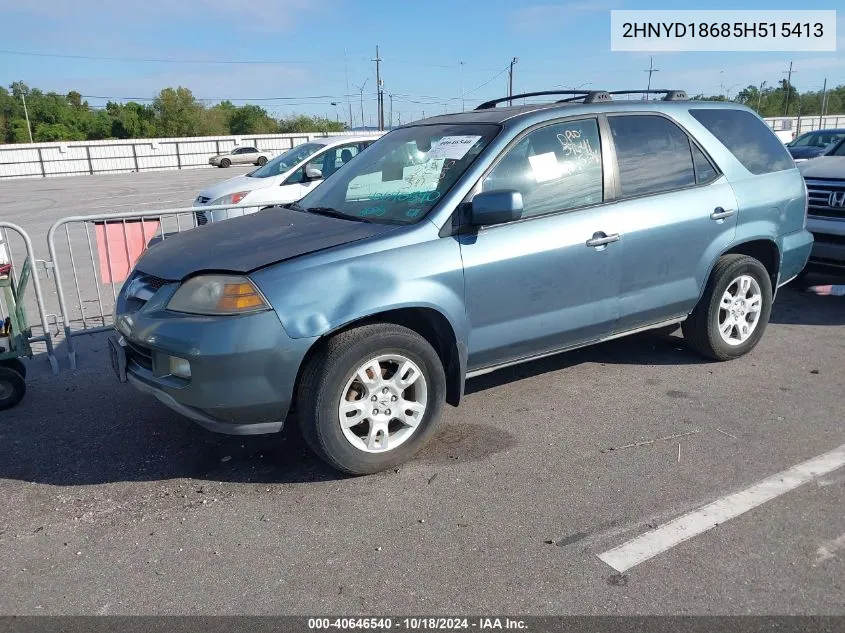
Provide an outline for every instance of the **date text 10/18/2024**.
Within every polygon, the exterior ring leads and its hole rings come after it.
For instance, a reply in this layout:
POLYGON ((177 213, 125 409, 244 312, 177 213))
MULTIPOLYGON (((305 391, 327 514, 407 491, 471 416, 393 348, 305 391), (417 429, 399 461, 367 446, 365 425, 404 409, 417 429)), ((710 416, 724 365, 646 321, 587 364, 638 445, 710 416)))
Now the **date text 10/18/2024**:
POLYGON ((528 627, 525 621, 517 618, 497 617, 457 618, 429 617, 391 618, 309 618, 307 625, 310 630, 329 630, 333 629, 344 630, 412 630, 416 631, 427 630, 518 630, 527 631, 528 627))

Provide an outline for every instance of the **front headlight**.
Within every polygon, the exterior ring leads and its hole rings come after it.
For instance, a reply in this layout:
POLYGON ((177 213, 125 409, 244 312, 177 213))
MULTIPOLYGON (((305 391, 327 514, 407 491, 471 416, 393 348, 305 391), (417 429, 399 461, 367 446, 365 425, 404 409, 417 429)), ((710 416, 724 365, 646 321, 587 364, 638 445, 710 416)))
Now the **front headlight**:
POLYGON ((225 205, 230 204, 234 205, 239 203, 251 192, 247 191, 242 191, 222 196, 218 198, 211 202, 211 205, 225 205))
POLYGON ((261 293, 250 280, 245 277, 229 275, 202 275, 190 279, 182 284, 167 304, 167 310, 192 314, 213 315, 228 315, 249 313, 268 310, 269 306, 261 293))

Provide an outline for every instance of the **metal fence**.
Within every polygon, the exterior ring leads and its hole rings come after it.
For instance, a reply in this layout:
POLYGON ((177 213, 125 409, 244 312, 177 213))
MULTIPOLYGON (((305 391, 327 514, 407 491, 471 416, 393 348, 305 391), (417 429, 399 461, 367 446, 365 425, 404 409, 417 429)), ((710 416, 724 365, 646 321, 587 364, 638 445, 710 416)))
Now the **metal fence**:
POLYGON ((845 128, 845 115, 828 115, 824 116, 814 115, 816 116, 772 117, 765 118, 765 120, 775 132, 792 132, 797 136, 803 133, 816 130, 823 129, 845 128))
MULTIPOLYGON (((195 229, 198 225, 214 221, 214 212, 226 211, 229 219, 258 209, 221 205, 200 207, 189 207, 73 216, 60 219, 51 226, 47 237, 50 261, 48 267, 54 276, 56 297, 70 369, 76 369, 76 353, 73 339, 79 335, 107 331, 112 327, 115 302, 120 289, 143 252, 151 245, 168 239, 184 231, 195 229)), ((261 206, 275 206, 269 202, 261 206)))
MULTIPOLYGON (((49 326, 46 304, 36 264, 42 260, 37 260, 31 238, 20 225, 0 220, 0 259, 0 263, 8 263, 12 265, 9 275, 15 275, 24 268, 23 261, 16 262, 9 234, 11 230, 22 242, 26 259, 31 267, 30 283, 27 287, 32 288, 32 292, 23 297, 18 297, 29 315, 34 311, 38 314, 39 324, 27 324, 32 330, 33 335, 29 337, 30 344, 44 343, 53 372, 58 374, 58 364, 55 356, 52 337, 49 326)), ((10 315, 10 308, 0 294, 0 312, 4 317, 10 315)), ((16 281, 20 281, 20 277, 16 277, 16 281)))
POLYGON ((253 146, 263 151, 279 153, 318 137, 331 136, 345 136, 353 133, 328 134, 292 134, 204 137, 65 142, 0 145, 0 179, 9 178, 44 177, 187 169, 210 167, 207 160, 212 156, 242 146, 253 146))

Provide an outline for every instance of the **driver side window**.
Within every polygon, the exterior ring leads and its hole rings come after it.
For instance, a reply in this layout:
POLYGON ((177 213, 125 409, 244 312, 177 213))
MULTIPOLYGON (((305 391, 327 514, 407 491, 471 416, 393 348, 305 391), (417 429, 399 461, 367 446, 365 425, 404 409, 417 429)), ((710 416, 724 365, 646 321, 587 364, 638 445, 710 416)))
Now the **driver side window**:
POLYGON ((482 191, 515 190, 522 194, 524 207, 522 217, 531 217, 601 203, 603 199, 603 183, 601 149, 598 126, 596 119, 584 119, 550 125, 531 132, 513 146, 482 182, 482 191))

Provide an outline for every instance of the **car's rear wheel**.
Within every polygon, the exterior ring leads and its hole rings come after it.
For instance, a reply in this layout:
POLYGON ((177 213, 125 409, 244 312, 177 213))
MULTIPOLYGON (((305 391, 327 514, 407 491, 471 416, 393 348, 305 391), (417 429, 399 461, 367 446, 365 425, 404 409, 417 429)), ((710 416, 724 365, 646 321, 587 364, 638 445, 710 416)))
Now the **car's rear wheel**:
POLYGON ((749 256, 736 254, 730 254, 722 257, 717 261, 700 301, 690 316, 682 325, 684 337, 690 346, 703 355, 716 360, 728 360, 742 356, 754 348, 762 337, 770 317, 772 302, 772 287, 768 272, 761 262, 749 256))
POLYGON ((439 419, 446 392, 445 373, 438 354, 424 338, 410 329, 393 324, 382 323, 363 326, 339 334, 329 339, 312 358, 303 371, 297 402, 299 422, 304 438, 313 451, 334 468, 350 474, 370 474, 398 465, 412 458, 426 443, 439 419))
POLYGON ((231 160, 226 158, 225 158, 220 161, 220 167, 223 168, 227 168, 231 166, 231 160))
POLYGON ((263 156, 262 156, 257 159, 257 164, 258 166, 262 166, 266 164, 267 162, 267 158, 263 156))

